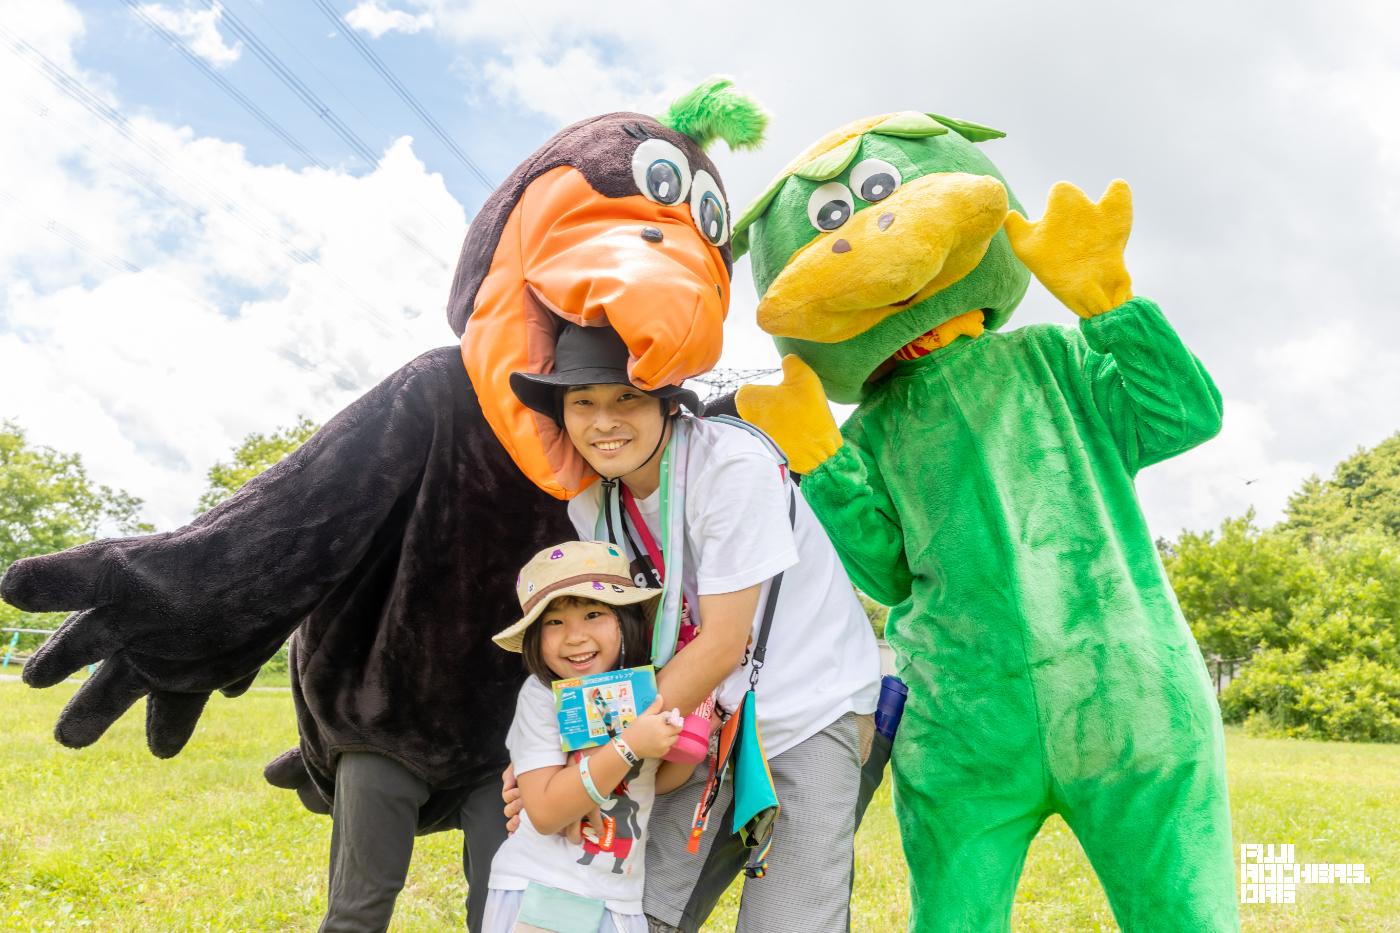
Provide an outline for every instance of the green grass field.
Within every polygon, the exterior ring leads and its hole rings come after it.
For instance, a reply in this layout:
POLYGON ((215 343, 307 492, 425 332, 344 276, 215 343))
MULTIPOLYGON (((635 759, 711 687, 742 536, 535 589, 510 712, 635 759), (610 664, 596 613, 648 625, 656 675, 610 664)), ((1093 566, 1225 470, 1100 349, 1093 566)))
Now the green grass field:
MULTIPOLYGON (((330 820, 304 812, 291 794, 268 787, 261 779, 262 765, 295 742, 289 693, 258 689, 235 701, 215 696, 188 748, 172 761, 157 761, 145 750, 140 704, 91 750, 64 750, 51 739, 52 723, 75 685, 36 692, 14 682, 0 682, 4 753, 0 760, 0 927, 7 929, 84 929, 145 931, 314 930, 323 909, 330 820)), ((1227 738, 1236 842, 1296 843, 1299 861, 1364 862, 1372 882, 1369 886, 1300 887, 1296 906, 1242 906, 1246 930, 1400 930, 1400 747, 1254 739, 1232 730, 1227 738)), ((1062 822, 1052 818, 1033 845, 1019 891, 1014 921, 1016 930, 1062 931, 1115 929, 1106 901, 1077 843, 1062 822)), ((907 881, 888 793, 883 789, 857 839, 858 872, 852 926, 857 931, 897 931, 907 924, 907 881)), ((408 931, 463 929, 460 835, 445 833, 420 839, 406 888, 399 901, 394 929, 408 931)), ((738 897, 732 890, 707 929, 732 930, 738 897)))

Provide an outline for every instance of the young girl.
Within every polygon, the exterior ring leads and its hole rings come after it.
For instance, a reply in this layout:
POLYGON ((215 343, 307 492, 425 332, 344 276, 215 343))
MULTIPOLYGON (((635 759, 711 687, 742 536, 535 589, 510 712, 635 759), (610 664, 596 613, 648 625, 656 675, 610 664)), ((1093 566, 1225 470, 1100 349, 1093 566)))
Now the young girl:
POLYGON ((645 833, 655 794, 679 787, 689 776, 694 765, 657 761, 673 747, 683 721, 676 711, 662 711, 660 696, 606 745, 568 756, 562 749, 551 682, 650 663, 646 621, 661 591, 635 587, 620 549, 603 542, 570 542, 539 552, 522 570, 516 586, 524 617, 493 638, 503 649, 520 652, 530 675, 519 692, 515 716, 506 740, 524 806, 520 827, 499 849, 492 864, 483 933, 537 930, 615 933, 647 933, 643 905, 645 833))

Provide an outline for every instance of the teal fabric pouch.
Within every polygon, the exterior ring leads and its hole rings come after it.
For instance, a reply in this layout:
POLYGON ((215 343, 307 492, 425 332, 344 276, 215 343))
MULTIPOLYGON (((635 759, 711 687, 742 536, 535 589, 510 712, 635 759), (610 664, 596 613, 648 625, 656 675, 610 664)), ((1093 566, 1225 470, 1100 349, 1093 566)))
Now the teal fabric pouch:
POLYGON ((606 908, 604 900, 585 897, 545 885, 530 882, 526 887, 514 928, 514 933, 598 933, 606 908))
POLYGON ((766 857, 771 844, 774 825, 779 815, 780 807, 758 728, 754 690, 749 690, 740 709, 741 723, 731 764, 733 768, 734 808, 732 830, 751 851, 745 873, 751 877, 762 877, 766 870, 766 857))

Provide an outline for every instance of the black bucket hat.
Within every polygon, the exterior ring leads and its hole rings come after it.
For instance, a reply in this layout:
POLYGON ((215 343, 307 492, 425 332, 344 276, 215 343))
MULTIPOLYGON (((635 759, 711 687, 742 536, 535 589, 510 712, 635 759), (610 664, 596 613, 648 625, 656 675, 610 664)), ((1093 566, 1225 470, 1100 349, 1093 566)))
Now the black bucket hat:
MULTIPOLYGON (((545 374, 515 372, 510 375, 510 387, 523 405, 562 424, 562 396, 564 391, 575 386, 610 384, 632 385, 627 373, 629 351, 620 336, 612 327, 586 327, 565 323, 557 338, 554 372, 545 374)), ((676 401, 697 415, 703 414, 703 405, 694 391, 677 386, 663 386, 653 390, 640 390, 653 397, 676 401)))

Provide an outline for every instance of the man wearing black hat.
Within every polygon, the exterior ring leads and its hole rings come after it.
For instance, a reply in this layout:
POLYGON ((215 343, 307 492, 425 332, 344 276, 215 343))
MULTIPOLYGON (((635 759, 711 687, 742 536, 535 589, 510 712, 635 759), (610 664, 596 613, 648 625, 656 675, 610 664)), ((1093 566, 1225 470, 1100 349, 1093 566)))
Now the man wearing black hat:
MULTIPOLYGON (((699 416, 704 410, 695 392, 676 386, 663 386, 646 392, 631 385, 628 370, 628 349, 612 327, 583 327, 565 324, 556 343, 554 372, 545 374, 511 373, 510 385, 520 402, 569 430, 570 421, 565 417, 565 395, 574 394, 575 415, 585 409, 593 410, 606 394, 609 400, 624 395, 638 407, 620 406, 619 415, 626 413, 628 425, 614 437, 601 438, 590 435, 583 443, 569 434, 579 452, 604 479, 618 480, 644 468, 650 476, 652 491, 659 478, 660 459, 657 455, 670 435, 669 417, 678 403, 699 416), (646 408, 647 415, 637 425, 632 414, 646 408), (632 434, 636 429, 653 436, 639 437, 632 434), (643 399, 661 399, 660 407, 643 399)), ((588 433, 580 417, 573 418, 582 435, 588 433)), ((645 484, 647 476, 633 478, 645 484)))
MULTIPOLYGON (((745 885, 738 930, 848 929, 856 798, 879 687, 878 653, 870 626, 831 544, 801 495, 790 500, 785 473, 767 443, 737 425, 687 416, 703 412, 696 394, 678 386, 645 391, 630 383, 628 349, 612 328, 565 325, 556 342, 552 373, 512 373, 511 388, 523 404, 560 425, 581 456, 604 479, 570 500, 569 515, 582 539, 611 538, 627 547, 648 586, 678 573, 683 595, 677 629, 698 625, 698 633, 670 658, 663 653, 658 689, 668 704, 692 710, 713 693, 722 711, 736 710, 750 684, 750 646, 770 581, 782 574, 757 695, 761 738, 780 805, 766 879, 745 885)), ((730 787, 723 787, 697 857, 686 851, 686 839, 708 774, 703 765, 685 786, 657 800, 646 855, 646 909, 655 930, 697 930, 726 886, 745 866, 748 854, 731 836, 730 787)), ((663 608, 656 626, 667 625, 663 608)))

